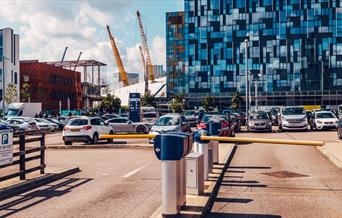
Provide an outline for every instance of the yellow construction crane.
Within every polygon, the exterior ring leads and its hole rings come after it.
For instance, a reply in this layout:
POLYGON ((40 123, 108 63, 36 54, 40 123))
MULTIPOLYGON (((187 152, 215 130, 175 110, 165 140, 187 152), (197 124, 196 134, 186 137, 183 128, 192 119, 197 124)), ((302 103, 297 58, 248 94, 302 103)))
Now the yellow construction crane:
POLYGON ((142 41, 143 48, 146 55, 146 62, 148 70, 149 76, 149 78, 153 83, 155 79, 155 77, 154 73, 151 59, 148 48, 147 43, 146 36, 143 27, 142 22, 140 17, 140 13, 141 12, 137 11, 138 24, 139 24, 140 33, 142 41))
POLYGON ((114 39, 111 33, 109 26, 107 24, 107 29, 109 37, 113 51, 114 55, 117 65, 119 71, 120 77, 123 82, 124 86, 128 86, 129 84, 129 83, 128 79, 127 74, 122 63, 122 61, 117 47, 114 39))

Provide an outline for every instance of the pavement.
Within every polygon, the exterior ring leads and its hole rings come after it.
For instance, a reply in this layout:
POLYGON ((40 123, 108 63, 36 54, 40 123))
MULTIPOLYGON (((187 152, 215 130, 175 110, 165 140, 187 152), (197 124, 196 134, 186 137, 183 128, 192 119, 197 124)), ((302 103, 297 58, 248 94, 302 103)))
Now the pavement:
MULTIPOLYGON (((214 201, 213 206, 207 217, 235 217, 239 218, 250 217, 261 217, 265 218, 286 217, 342 217, 342 171, 314 147, 306 146, 262 144, 244 144, 238 146, 233 159, 229 167, 226 171, 217 196, 214 201)), ((238 135, 252 136, 256 137, 311 140, 321 140, 326 141, 328 146, 332 144, 340 145, 335 132, 300 132, 278 133, 268 134, 270 133, 247 133, 238 135)))

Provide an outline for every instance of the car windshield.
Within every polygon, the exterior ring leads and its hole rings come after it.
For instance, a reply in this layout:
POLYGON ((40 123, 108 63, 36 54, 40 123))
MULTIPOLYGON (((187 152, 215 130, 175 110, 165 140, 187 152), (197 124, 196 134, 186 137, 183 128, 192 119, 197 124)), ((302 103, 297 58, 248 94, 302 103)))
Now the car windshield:
POLYGON ((156 116, 156 113, 144 113, 143 116, 143 118, 156 118, 157 114, 156 116))
POLYGON ((258 113, 254 114, 251 114, 250 119, 252 120, 267 119, 268 119, 268 117, 266 113, 258 113))
POLYGON ((81 126, 86 125, 88 124, 88 120, 86 119, 73 119, 69 120, 69 121, 67 125, 74 126, 81 126))
POLYGON ((6 115, 11 116, 16 116, 18 114, 18 110, 16 109, 9 109, 7 113, 6 114, 6 115))
POLYGON ((324 118, 322 119, 327 118, 336 118, 334 114, 329 112, 325 112, 327 113, 317 113, 316 118, 324 118))
POLYGON ((202 120, 203 123, 207 123, 211 120, 213 116, 209 116, 207 115, 203 117, 202 120))
POLYGON ((183 114, 186 116, 192 116, 196 114, 195 111, 187 111, 183 114))
POLYGON ((217 122, 227 121, 227 117, 226 116, 222 116, 216 115, 217 116, 211 115, 207 115, 203 117, 202 122, 204 123, 208 123, 212 121, 217 122))
POLYGON ((179 117, 175 117, 167 116, 165 117, 161 117, 157 122, 155 125, 158 126, 172 126, 179 125, 179 117))
POLYGON ((284 108, 283 111, 283 115, 304 115, 305 113, 304 108, 300 107, 294 107, 290 108, 284 108))

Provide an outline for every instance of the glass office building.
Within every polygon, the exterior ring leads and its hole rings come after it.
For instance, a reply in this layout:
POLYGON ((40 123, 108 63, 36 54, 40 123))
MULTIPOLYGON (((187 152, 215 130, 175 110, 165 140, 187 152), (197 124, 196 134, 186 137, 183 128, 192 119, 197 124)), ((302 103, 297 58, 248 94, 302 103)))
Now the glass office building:
POLYGON ((259 102, 264 105, 302 105, 315 104, 334 105, 342 103, 342 3, 338 0, 184 0, 184 12, 174 12, 166 14, 167 58, 167 72, 168 94, 177 93, 183 93, 190 99, 200 99, 206 96, 213 96, 224 101, 228 99, 236 92, 245 93, 246 65, 251 75, 252 96, 254 93, 254 84, 257 84, 259 102), (244 42, 248 38, 247 63, 244 42))

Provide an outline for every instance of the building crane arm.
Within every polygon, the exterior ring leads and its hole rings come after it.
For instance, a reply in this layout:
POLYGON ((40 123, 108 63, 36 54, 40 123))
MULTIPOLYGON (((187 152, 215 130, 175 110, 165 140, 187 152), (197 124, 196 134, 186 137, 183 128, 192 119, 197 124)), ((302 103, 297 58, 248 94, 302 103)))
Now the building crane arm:
POLYGON ((148 70, 149 75, 149 79, 152 81, 156 80, 155 79, 155 77, 154 73, 151 59, 148 48, 147 43, 146 35, 145 34, 141 19, 139 10, 138 12, 137 10, 137 16, 139 27, 141 37, 142 41, 143 48, 146 55, 146 62, 148 70))
POLYGON ((143 65, 144 73, 145 90, 145 96, 149 91, 148 76, 148 68, 145 61, 143 50, 141 45, 139 45, 140 52, 143 65))
POLYGON ((107 25, 106 27, 113 51, 114 55, 117 65, 119 71, 120 77, 123 82, 124 86, 128 86, 129 85, 128 78, 127 74, 122 63, 121 57, 120 56, 119 51, 117 47, 114 39, 111 33, 109 26, 107 25))

